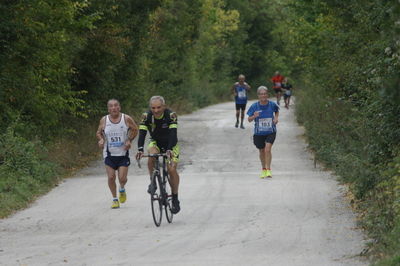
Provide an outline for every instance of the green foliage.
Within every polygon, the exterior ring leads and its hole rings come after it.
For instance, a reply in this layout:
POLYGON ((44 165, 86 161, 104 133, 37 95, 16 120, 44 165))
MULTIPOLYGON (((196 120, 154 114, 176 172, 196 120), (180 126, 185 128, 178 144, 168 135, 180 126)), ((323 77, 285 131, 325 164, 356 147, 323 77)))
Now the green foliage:
POLYGON ((395 1, 364 1, 360 0, 348 2, 332 0, 298 1, 291 0, 283 1, 276 0, 277 5, 287 14, 274 31, 276 42, 282 44, 284 53, 290 60, 291 74, 303 85, 301 91, 297 95, 297 117, 305 126, 310 145, 319 159, 341 176, 344 181, 351 184, 351 188, 360 202, 364 215, 363 223, 377 243, 373 248, 376 254, 393 257, 387 260, 391 266, 398 262, 400 215, 400 195, 398 191, 398 155, 400 139, 399 74, 399 26, 397 22, 400 14, 400 4, 395 1), (286 33, 285 39, 278 35, 286 33))
POLYGON ((234 77, 240 74, 244 74, 251 85, 255 88, 262 84, 266 85, 266 82, 278 66, 274 62, 277 58, 271 56, 270 50, 279 49, 279 45, 273 40, 272 33, 274 26, 274 11, 270 1, 264 0, 260 1, 238 0, 227 1, 227 7, 238 11, 240 15, 239 29, 229 40, 229 44, 232 48, 231 60, 233 68, 234 77))
POLYGON ((215 102, 222 98, 227 99, 231 82, 240 73, 249 74, 249 79, 259 83, 264 80, 267 66, 264 52, 270 38, 267 2, 223 0, 198 0, 194 1, 178 0, 161 1, 115 0, 71 1, 37 0, 31 1, 19 0, 15 1, 3 1, 0 5, 0 14, 5 19, 0 25, 2 41, 0 45, 0 80, 1 120, 3 126, 13 121, 15 113, 40 138, 50 138, 55 135, 60 137, 66 132, 76 132, 72 120, 77 119, 83 122, 88 116, 91 120, 103 114, 106 101, 111 98, 119 98, 126 111, 136 112, 146 107, 148 98, 155 94, 163 95, 174 106, 186 105, 188 110, 215 102))
POLYGON ((0 3, 0 16, 8 18, 5 22, 0 24, 1 32, 0 58, 2 63, 0 67, 0 84, 2 112, 0 118, 3 125, 7 125, 12 119, 13 113, 19 113, 22 119, 28 123, 34 124, 42 136, 56 131, 59 120, 68 117, 84 116, 81 95, 85 93, 85 90, 72 91, 69 82, 69 77, 72 70, 70 65, 73 55, 82 44, 82 40, 74 33, 84 26, 81 21, 76 19, 78 6, 67 0, 59 1, 24 1, 8 1, 0 3))
POLYGON ((15 133, 14 128, 19 125, 14 124, 7 128, 6 132, 0 136, 0 217, 3 217, 19 208, 24 207, 35 198, 38 193, 42 193, 48 190, 50 186, 57 181, 57 174, 55 166, 47 161, 43 157, 46 153, 45 147, 38 141, 32 142, 15 133))

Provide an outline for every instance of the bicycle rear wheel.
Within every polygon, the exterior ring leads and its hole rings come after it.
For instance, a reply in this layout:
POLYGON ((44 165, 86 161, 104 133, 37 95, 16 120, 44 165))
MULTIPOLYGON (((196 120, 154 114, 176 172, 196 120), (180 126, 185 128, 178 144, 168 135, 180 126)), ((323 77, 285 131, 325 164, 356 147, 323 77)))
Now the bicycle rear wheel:
POLYGON ((171 210, 172 206, 172 195, 169 182, 169 176, 164 177, 166 178, 164 185, 165 190, 165 196, 164 205, 166 217, 168 223, 172 223, 173 218, 173 214, 171 210))
POLYGON ((160 179, 161 179, 160 175, 156 172, 154 172, 151 179, 152 185, 156 188, 159 190, 155 189, 154 188, 151 194, 151 205, 153 221, 157 227, 160 226, 162 218, 162 202, 161 193, 158 191, 161 191, 161 184, 160 179))

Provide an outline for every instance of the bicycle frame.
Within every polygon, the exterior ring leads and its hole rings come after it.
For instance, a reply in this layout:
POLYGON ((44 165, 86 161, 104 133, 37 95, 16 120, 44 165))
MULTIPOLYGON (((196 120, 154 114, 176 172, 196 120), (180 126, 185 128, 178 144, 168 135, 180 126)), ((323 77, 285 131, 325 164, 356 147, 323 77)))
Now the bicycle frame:
MULTIPOLYGON (((156 187, 158 182, 159 186, 159 194, 155 192, 155 190, 151 192, 151 199, 153 219, 156 226, 158 226, 161 224, 162 216, 162 209, 164 208, 166 216, 168 222, 171 223, 173 215, 171 211, 171 202, 172 196, 167 192, 167 188, 170 184, 170 180, 167 168, 168 158, 166 153, 160 153, 156 154, 148 154, 141 157, 155 158, 154 162, 154 166, 151 182, 151 186, 156 187), (155 201, 157 201, 160 207, 156 208, 154 207, 155 201), (161 164, 159 158, 162 157, 163 159, 161 164), (158 208, 160 215, 156 214, 158 208), (161 172, 160 165, 162 169, 161 172)), ((140 161, 138 159, 138 165, 141 169, 140 161)))

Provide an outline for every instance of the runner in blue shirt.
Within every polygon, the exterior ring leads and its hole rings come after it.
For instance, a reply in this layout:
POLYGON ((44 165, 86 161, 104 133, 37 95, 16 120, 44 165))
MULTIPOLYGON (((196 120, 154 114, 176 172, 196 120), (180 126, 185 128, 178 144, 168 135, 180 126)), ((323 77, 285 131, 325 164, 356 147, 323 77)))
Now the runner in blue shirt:
POLYGON ((254 144, 259 150, 259 154, 262 167, 262 172, 260 178, 272 177, 271 168, 272 155, 271 150, 273 144, 275 140, 277 131, 276 126, 278 122, 279 113, 279 109, 278 105, 274 102, 268 100, 268 90, 266 86, 261 86, 257 89, 257 93, 259 101, 251 105, 247 113, 249 122, 255 121, 255 123, 253 140, 254 144))
POLYGON ((239 124, 239 114, 241 117, 241 121, 240 128, 244 129, 243 123, 244 117, 244 113, 246 108, 247 100, 247 93, 250 89, 251 88, 245 81, 245 76, 241 73, 238 77, 238 82, 237 82, 233 85, 231 90, 235 97, 236 113, 236 122, 235 127, 238 128, 239 124), (240 114, 241 111, 241 116, 240 114))

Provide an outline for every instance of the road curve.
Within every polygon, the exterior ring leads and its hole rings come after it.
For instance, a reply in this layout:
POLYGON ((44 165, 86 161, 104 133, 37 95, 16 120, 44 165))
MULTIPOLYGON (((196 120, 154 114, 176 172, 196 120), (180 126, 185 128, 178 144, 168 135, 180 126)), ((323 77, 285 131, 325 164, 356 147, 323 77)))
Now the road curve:
POLYGON ((181 145, 181 180, 180 195, 182 212, 175 216, 172 225, 163 220, 161 227, 155 228, 151 216, 149 196, 146 192, 148 181, 147 173, 133 162, 129 172, 127 188, 128 200, 120 209, 110 210, 111 200, 107 185, 103 163, 98 161, 88 168, 81 171, 76 177, 67 179, 49 193, 39 199, 29 208, 19 212, 7 219, 0 220, 0 265, 213 265, 367 265, 358 256, 365 244, 364 235, 356 229, 355 216, 344 199, 344 190, 329 172, 316 168, 302 138, 303 130, 295 122, 293 110, 281 109, 277 138, 273 148, 272 179, 264 180, 259 179, 260 167, 257 151, 251 142, 252 124, 246 123, 246 130, 234 128, 234 103, 225 103, 208 107, 179 118, 178 134, 181 145))

